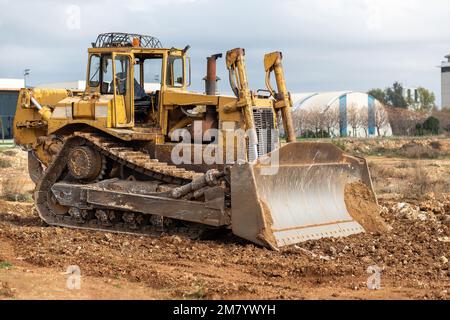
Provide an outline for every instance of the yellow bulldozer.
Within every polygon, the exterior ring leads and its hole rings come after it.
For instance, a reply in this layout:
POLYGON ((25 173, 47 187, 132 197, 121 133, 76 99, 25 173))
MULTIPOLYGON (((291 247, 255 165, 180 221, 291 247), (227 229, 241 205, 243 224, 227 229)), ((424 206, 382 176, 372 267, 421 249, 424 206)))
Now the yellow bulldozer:
POLYGON ((265 54, 266 89, 254 92, 249 89, 245 64, 245 51, 239 48, 227 51, 225 59, 233 96, 217 95, 216 61, 223 55, 219 54, 208 57, 205 93, 190 92, 191 74, 190 59, 186 52, 190 49, 163 48, 159 40, 151 36, 121 33, 107 33, 99 35, 88 51, 86 90, 81 92, 62 89, 26 88, 20 91, 14 123, 15 142, 28 152, 29 175, 36 184, 34 199, 39 216, 49 225, 145 235, 174 234, 182 233, 194 237, 228 228, 236 235, 262 246, 274 249, 308 240, 346 236, 365 231, 351 216, 344 203, 344 191, 347 184, 360 181, 373 191, 370 175, 365 159, 347 155, 331 143, 297 142, 291 114, 292 102, 286 87, 281 52, 265 54), (278 132, 282 127, 287 143, 281 143, 278 132), (271 83, 273 75, 277 89, 271 83))

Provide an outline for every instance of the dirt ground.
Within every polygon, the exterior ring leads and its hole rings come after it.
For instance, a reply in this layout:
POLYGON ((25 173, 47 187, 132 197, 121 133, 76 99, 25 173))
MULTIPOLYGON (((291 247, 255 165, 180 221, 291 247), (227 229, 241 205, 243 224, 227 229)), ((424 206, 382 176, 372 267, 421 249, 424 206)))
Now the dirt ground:
MULTIPOLYGON (((380 150, 370 151, 368 157, 382 217, 391 231, 367 233, 340 239, 326 239, 304 243, 275 252, 253 245, 226 233, 213 240, 194 241, 180 236, 167 236, 160 238, 142 237, 58 228, 45 226, 38 217, 30 200, 29 192, 34 188, 26 173, 26 155, 18 150, 0 151, 0 289, 0 299, 450 299, 450 272, 448 260, 450 256, 450 159, 447 155, 450 140, 440 140, 439 149, 432 140, 419 143, 438 151, 431 158, 417 157, 417 151, 399 154, 398 149, 415 143, 409 140, 395 140, 391 147, 383 146, 386 156, 380 150), (74 277, 66 272, 70 266, 78 266, 81 272, 80 289, 68 289, 67 282, 74 277), (381 287, 377 290, 369 290, 368 285, 378 284, 377 278, 381 287)), ((362 155, 358 148, 378 148, 375 142, 345 142, 344 147, 350 152, 362 155)))

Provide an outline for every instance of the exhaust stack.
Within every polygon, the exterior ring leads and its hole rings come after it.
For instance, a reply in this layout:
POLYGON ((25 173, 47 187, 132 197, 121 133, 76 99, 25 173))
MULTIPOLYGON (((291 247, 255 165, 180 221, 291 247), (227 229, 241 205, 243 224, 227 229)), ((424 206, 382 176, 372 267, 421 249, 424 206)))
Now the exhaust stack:
POLYGON ((219 54, 215 54, 209 57, 207 57, 207 73, 205 79, 204 77, 205 83, 205 93, 208 95, 216 95, 217 89, 217 81, 221 79, 217 77, 216 69, 217 71, 216 65, 217 67, 217 59, 222 58, 222 54, 220 52, 219 54))

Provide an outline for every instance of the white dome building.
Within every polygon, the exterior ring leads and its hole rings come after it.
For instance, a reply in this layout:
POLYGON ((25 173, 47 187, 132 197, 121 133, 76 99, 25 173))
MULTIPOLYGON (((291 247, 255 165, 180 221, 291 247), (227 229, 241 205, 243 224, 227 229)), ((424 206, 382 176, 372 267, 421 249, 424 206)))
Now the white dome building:
POLYGON ((388 119, 387 112, 379 101, 366 93, 349 91, 341 91, 339 92, 313 93, 300 93, 291 95, 294 105, 293 115, 297 130, 300 135, 307 131, 317 132, 326 132, 333 137, 341 136, 362 137, 391 136, 392 132, 388 119))

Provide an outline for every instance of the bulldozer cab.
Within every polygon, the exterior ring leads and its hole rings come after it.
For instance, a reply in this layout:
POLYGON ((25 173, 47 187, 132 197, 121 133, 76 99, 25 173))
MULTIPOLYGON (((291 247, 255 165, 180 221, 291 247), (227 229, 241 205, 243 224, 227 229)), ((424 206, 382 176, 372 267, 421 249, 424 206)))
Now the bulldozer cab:
POLYGON ((86 93, 112 98, 111 127, 118 128, 151 127, 157 127, 159 124, 162 90, 184 90, 190 83, 190 69, 187 65, 189 61, 185 54, 185 50, 177 49, 162 49, 160 42, 153 38, 140 35, 120 34, 112 34, 107 37, 101 35, 89 50, 89 59, 87 75, 86 93))

